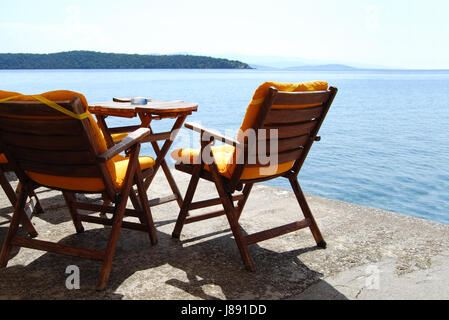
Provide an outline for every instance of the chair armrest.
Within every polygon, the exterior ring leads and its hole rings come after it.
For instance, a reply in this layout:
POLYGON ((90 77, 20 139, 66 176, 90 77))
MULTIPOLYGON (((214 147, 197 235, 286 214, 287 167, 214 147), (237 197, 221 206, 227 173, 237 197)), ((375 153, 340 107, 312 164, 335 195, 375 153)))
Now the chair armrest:
POLYGON ((132 146, 140 142, 144 138, 151 134, 150 129, 146 128, 140 128, 129 134, 127 137, 126 137, 119 143, 115 145, 102 154, 97 157, 100 162, 105 162, 111 159, 115 156, 124 151, 128 149, 132 146))
POLYGON ((235 147, 237 147, 241 146, 241 143, 234 139, 225 136, 215 131, 213 131, 198 124, 194 123, 186 123, 185 126, 187 128, 200 133, 203 138, 204 134, 207 137, 212 137, 217 140, 224 142, 235 147))

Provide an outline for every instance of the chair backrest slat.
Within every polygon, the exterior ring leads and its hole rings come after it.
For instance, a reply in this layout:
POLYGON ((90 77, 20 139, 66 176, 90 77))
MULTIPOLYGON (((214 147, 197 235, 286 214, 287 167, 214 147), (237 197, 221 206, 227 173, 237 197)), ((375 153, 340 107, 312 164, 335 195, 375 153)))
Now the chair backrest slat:
MULTIPOLYGON (((277 130, 278 139, 296 137, 308 134, 316 127, 318 121, 316 120, 312 120, 304 122, 284 124, 267 124, 263 125, 261 129, 273 130, 277 130)), ((271 137, 271 134, 267 132, 267 137, 271 137)))
POLYGON ((324 106, 322 104, 321 106, 311 107, 300 109, 283 109, 281 108, 271 109, 266 118, 265 123, 267 124, 271 124, 278 123, 276 124, 288 123, 292 123, 303 122, 311 120, 318 118, 322 115, 324 110, 324 106))
POLYGON ((250 156, 259 155, 259 154, 263 156, 268 153, 272 154, 277 153, 281 153, 287 151, 296 149, 302 147, 304 147, 310 138, 310 134, 304 134, 304 135, 292 137, 281 139, 279 139, 277 144, 272 145, 269 140, 268 142, 261 140, 258 141, 258 145, 254 151, 249 154, 250 156), (273 145, 277 150, 271 150, 273 145))
MULTIPOLYGON (((303 147, 302 147, 291 150, 277 153, 275 155, 277 159, 278 163, 284 163, 298 159, 301 155, 304 149, 303 147)), ((263 164, 262 158, 258 157, 253 159, 255 163, 247 163, 245 166, 246 168, 250 168, 267 166, 270 164, 264 163, 263 164)))
MULTIPOLYGON (((0 140, 8 160, 11 159, 22 172, 31 172, 50 175, 68 177, 79 177, 104 178, 104 171, 100 168, 96 157, 98 153, 98 147, 94 141, 91 126, 87 118, 81 120, 69 117, 40 102, 30 102, 26 101, 20 102, 3 102, 0 106, 0 140)), ((81 114, 85 112, 78 97, 68 101, 57 101, 59 105, 76 114, 81 114)))
POLYGON ((64 139, 61 139, 61 136, 52 136, 32 135, 24 133, 13 132, 9 131, 4 131, 2 134, 5 140, 8 140, 10 146, 22 147, 26 148, 32 145, 35 149, 52 151, 51 150, 59 151, 84 150, 89 150, 88 146, 85 143, 82 139, 79 139, 79 135, 73 136, 64 136, 64 139))
POLYGON ((51 151, 47 150, 43 150, 32 148, 20 147, 9 145, 8 147, 10 152, 14 153, 15 159, 19 161, 25 161, 31 159, 36 159, 38 162, 51 165, 65 164, 70 165, 79 165, 94 164, 96 163, 96 159, 89 150, 78 150, 74 151, 70 150, 55 150, 51 151))
POLYGON ((74 120, 76 119, 59 119, 58 121, 44 120, 25 119, 3 118, 2 119, 0 114, 0 127, 6 132, 11 132, 22 133, 30 135, 46 135, 53 136, 51 135, 68 136, 80 136, 83 132, 79 125, 74 120))
MULTIPOLYGON (((26 110, 26 115, 30 117, 31 116, 35 116, 40 117, 47 116, 60 117, 65 116, 61 112, 50 107, 46 106, 42 108, 43 105, 42 102, 36 101, 8 101, 1 104, 0 114, 7 114, 11 116, 16 116, 20 117, 24 116, 23 111, 26 110)), ((62 106, 68 110, 73 112, 73 109, 70 104, 70 101, 53 101, 58 105, 62 106)))
POLYGON ((65 165, 61 163, 55 164, 41 163, 41 162, 26 160, 16 160, 19 166, 22 170, 36 173, 43 174, 66 177, 91 178, 101 178, 102 176, 99 172, 98 167, 94 165, 65 165))
POLYGON ((288 92, 278 91, 272 105, 278 106, 279 105, 310 105, 317 104, 315 105, 325 104, 328 100, 331 94, 330 91, 312 91, 292 92, 288 92))

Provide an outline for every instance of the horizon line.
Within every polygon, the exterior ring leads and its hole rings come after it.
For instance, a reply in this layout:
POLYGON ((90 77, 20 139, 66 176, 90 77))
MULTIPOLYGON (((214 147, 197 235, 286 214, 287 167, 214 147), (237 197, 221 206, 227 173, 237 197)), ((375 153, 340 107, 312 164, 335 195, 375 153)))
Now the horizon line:
MULTIPOLYGON (((424 67, 420 68, 412 67, 389 67, 385 66, 373 67, 356 67, 350 62, 346 62, 340 63, 336 62, 332 63, 326 63, 294 65, 286 67, 278 67, 243 61, 237 58, 232 58, 220 57, 216 54, 191 53, 187 52, 169 53, 137 53, 115 52, 109 52, 90 50, 84 50, 79 49, 73 50, 51 52, 0 52, 0 54, 9 54, 13 55, 16 54, 47 55, 74 52, 86 52, 104 54, 132 55, 149 56, 172 56, 181 55, 202 57, 206 57, 236 61, 247 64, 253 69, 264 68, 282 71, 282 70, 289 71, 352 71, 348 69, 356 71, 368 71, 372 70, 383 71, 449 71, 449 67, 443 68, 430 68, 424 67), (323 68, 327 66, 339 66, 347 68, 347 70, 327 70, 323 68), (315 67, 321 69, 317 70, 312 69, 308 70, 289 70, 287 69, 302 68, 313 68, 315 67)), ((269 56, 273 58, 286 59, 297 59, 293 57, 269 56)), ((43 69, 0 69, 1 70, 45 70, 43 69)), ((68 69, 47 69, 50 70, 70 70, 68 69)), ((254 55, 254 57, 266 57, 259 55, 254 55)), ((246 54, 235 54, 238 55, 243 55, 252 56, 246 54)), ((226 56, 230 54, 222 54, 226 56)), ((353 63, 357 65, 361 63, 353 63)), ((72 69, 76 71, 80 69, 72 69)))

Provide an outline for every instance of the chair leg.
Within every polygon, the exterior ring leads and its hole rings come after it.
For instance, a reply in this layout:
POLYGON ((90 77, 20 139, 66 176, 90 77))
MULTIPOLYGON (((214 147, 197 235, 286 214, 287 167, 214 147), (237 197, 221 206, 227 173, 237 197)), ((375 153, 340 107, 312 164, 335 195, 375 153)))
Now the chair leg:
POLYGON ((35 190, 31 190, 29 196, 31 197, 29 198, 34 197, 36 202, 34 209, 34 213, 37 214, 42 214, 44 211, 40 203, 39 199, 34 191, 35 190))
POLYGON ((28 217, 25 212, 23 213, 21 217, 21 222, 23 226, 24 226, 28 233, 31 238, 35 238, 39 235, 38 234, 31 221, 28 217))
MULTIPOLYGON (((140 195, 138 196, 134 188, 132 187, 130 191, 129 197, 132 203, 135 210, 143 212, 143 209, 140 203, 140 195)), ((139 216, 138 218, 141 224, 147 224, 147 222, 145 218, 140 215, 139 216)), ((136 176, 134 181, 136 185, 138 183, 137 178, 136 176)))
MULTIPOLYGON (((140 212, 142 209, 142 205, 141 207, 139 200, 140 196, 139 194, 139 197, 133 187, 130 191, 130 195, 129 196, 135 210, 139 210, 140 212)), ((136 177, 135 183, 137 184, 137 179, 136 177)))
POLYGON ((137 166, 139 166, 138 157, 140 145, 136 145, 131 151, 131 155, 129 161, 125 180, 123 184, 120 199, 116 205, 110 235, 106 249, 100 274, 96 288, 96 290, 102 290, 105 288, 109 278, 112 266, 113 259, 115 252, 117 243, 120 233, 127 203, 134 178, 137 166))
MULTIPOLYGON (((12 188, 5 176, 3 171, 0 168, 0 184, 14 208, 17 202, 17 195, 22 187, 23 188, 21 181, 18 184, 16 191, 12 188)), ((38 234, 27 215, 21 217, 21 221, 23 225, 27 230, 27 231, 32 238, 36 238, 38 234)), ((33 195, 36 200, 35 213, 42 213, 43 211, 38 199, 33 190, 29 193, 30 199, 33 195)))
POLYGON ((96 290, 102 290, 105 288, 109 278, 110 272, 112 267, 112 263, 115 252, 116 246, 119 236, 124 216, 126 205, 128 198, 128 194, 126 195, 122 195, 121 200, 117 206, 114 215, 113 222, 110 235, 105 253, 102 267, 96 288, 96 290))
POLYGON ((180 238, 180 235, 185 222, 185 220, 188 215, 190 204, 192 203, 193 197, 197 187, 199 181, 202 168, 201 164, 194 167, 194 169, 187 191, 182 204, 174 230, 172 233, 172 237, 178 239, 180 238))
POLYGON ((250 193, 254 184, 253 183, 249 183, 247 184, 246 184, 243 190, 243 192, 244 198, 237 203, 238 217, 237 219, 239 220, 241 216, 242 212, 247 201, 250 193))
POLYGON ((311 224, 310 229, 316 242, 318 247, 322 248, 326 248, 326 242, 325 242, 318 226, 309 207, 305 197, 300 186, 296 176, 290 176, 289 179, 291 185, 298 202, 306 219, 310 219, 309 220, 311 224))
MULTIPOLYGON (((21 217, 20 221, 27 231, 30 237, 33 238, 37 237, 38 235, 38 233, 34 227, 30 219, 26 213, 24 212, 21 216, 21 217)), ((20 182, 19 181, 17 188, 17 194, 18 194, 23 190, 24 190, 23 184, 20 182)), ((15 198, 15 202, 14 206, 17 202, 17 198, 15 198)), ((26 205, 27 204, 25 204, 24 209, 26 205)))
MULTIPOLYGON (((102 193, 103 206, 109 206, 111 204, 111 200, 109 198, 106 193, 102 193)), ((106 212, 104 211, 100 211, 100 217, 102 217, 106 218, 106 212)))
POLYGON ((74 204, 76 201, 76 197, 74 193, 63 191, 63 195, 67 206, 69 210, 71 217, 77 233, 82 233, 84 232, 84 228, 79 218, 79 215, 76 208, 74 204))
POLYGON ((9 229, 3 244, 2 250, 0 254, 0 268, 5 268, 7 265, 9 259, 10 253, 12 246, 11 242, 14 237, 17 233, 19 225, 21 219, 25 219, 22 215, 26 215, 24 210, 26 203, 27 196, 25 191, 21 188, 20 188, 15 207, 13 216, 10 225, 9 229))
POLYGON ((13 206, 14 207, 17 201, 17 197, 16 193, 12 187, 4 174, 4 173, 0 168, 0 184, 9 200, 13 206))
MULTIPOLYGON (((143 182, 143 178, 142 173, 139 168, 136 171, 136 182, 141 205, 143 206, 142 210, 144 214, 141 218, 148 228, 150 240, 153 245, 156 245, 158 241, 157 239, 157 235, 152 216, 148 198, 143 182)), ((134 193, 135 194, 134 190, 132 190, 134 193)))
POLYGON ((234 206, 232 199, 232 194, 228 193, 225 191, 221 182, 216 182, 217 189, 219 193, 225 212, 236 242, 246 269, 253 272, 255 271, 255 266, 253 261, 249 253, 248 247, 246 243, 245 238, 243 234, 240 226, 238 222, 239 212, 234 206))
MULTIPOLYGON (((233 234, 245 266, 247 270, 254 272, 255 270, 255 266, 253 261, 249 253, 248 247, 240 226, 238 222, 239 216, 239 212, 234 206, 232 199, 232 194, 226 191, 224 186, 223 181, 219 173, 216 165, 213 162, 210 166, 210 173, 211 173, 220 198, 233 234)), ((253 187, 248 187, 247 192, 248 191, 253 187)))

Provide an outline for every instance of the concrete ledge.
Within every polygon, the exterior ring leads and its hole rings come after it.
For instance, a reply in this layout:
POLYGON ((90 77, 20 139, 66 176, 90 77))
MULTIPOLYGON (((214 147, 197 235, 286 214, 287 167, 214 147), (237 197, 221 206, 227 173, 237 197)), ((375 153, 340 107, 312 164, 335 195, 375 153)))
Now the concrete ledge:
MULTIPOLYGON (((108 286, 103 293, 94 290, 101 263, 32 250, 14 248, 7 268, 0 270, 0 299, 244 299, 449 299, 449 226, 380 210, 308 195, 309 204, 328 244, 327 250, 318 249, 308 228, 251 246, 250 251, 257 268, 256 274, 245 271, 225 217, 221 217, 185 226, 180 240, 171 239, 171 234, 179 209, 175 202, 152 208, 160 243, 152 248, 147 235, 136 231, 122 230, 108 286), (68 265, 76 265, 80 268, 81 290, 68 290, 65 285, 66 277, 65 270, 68 265)), ((100 249, 105 247, 109 228, 85 223, 86 233, 76 235, 61 194, 39 188, 38 194, 46 213, 32 218, 41 239, 100 249)), ((241 219, 244 229, 249 233, 291 222, 302 216, 293 193, 259 184, 254 188, 241 219)), ((0 189, 0 243, 6 235, 12 207, 0 189)), ((150 198, 166 196, 170 187, 159 174, 149 191, 150 198)), ((173 173, 184 195, 190 176, 178 172, 173 173)), ((199 188, 205 196, 216 196, 214 185, 201 181, 199 188)))

